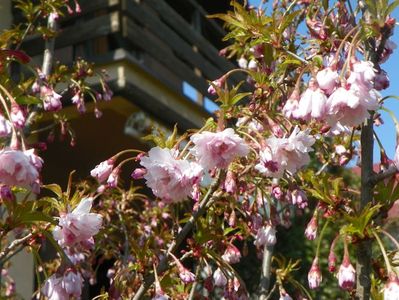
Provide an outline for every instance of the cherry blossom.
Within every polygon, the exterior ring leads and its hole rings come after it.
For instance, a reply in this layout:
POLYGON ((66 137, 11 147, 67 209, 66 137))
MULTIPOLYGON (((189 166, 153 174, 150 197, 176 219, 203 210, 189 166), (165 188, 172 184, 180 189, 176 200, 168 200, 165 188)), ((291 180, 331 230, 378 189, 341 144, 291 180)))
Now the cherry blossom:
POLYGON ((308 134, 308 131, 300 131, 299 127, 295 127, 291 135, 287 138, 281 138, 271 137, 266 140, 266 148, 260 152, 260 162, 255 167, 258 171, 268 177, 281 178, 286 170, 293 174, 297 172, 297 170, 309 163, 310 159, 308 152, 313 151, 311 147, 316 140, 308 134))
POLYGON ((63 246, 72 246, 75 244, 89 239, 99 232, 102 222, 102 216, 96 213, 90 213, 92 206, 93 198, 83 198, 77 207, 71 212, 61 215, 59 219, 59 225, 54 228, 53 233, 55 239, 63 246))
POLYGON ((193 185, 201 179, 202 175, 202 170, 201 166, 194 162, 190 162, 186 160, 176 159, 176 152, 169 149, 163 149, 159 147, 154 147, 148 153, 148 157, 142 157, 140 164, 148 170, 143 177, 146 179, 147 186, 152 189, 154 195, 168 202, 177 202, 186 199, 190 194, 193 188, 193 185))
POLYGON ((0 182, 7 185, 14 186, 14 185, 19 186, 27 187, 28 186, 34 187, 39 181, 39 174, 43 162, 42 159, 34 154, 33 149, 25 151, 13 150, 5 148, 0 151, 0 182))
POLYGON ((237 135, 232 128, 228 128, 220 132, 211 132, 207 131, 195 134, 191 137, 191 141, 195 144, 191 150, 192 154, 197 158, 200 165, 205 169, 211 169, 215 167, 225 169, 236 157, 248 155, 249 147, 242 138, 237 135))

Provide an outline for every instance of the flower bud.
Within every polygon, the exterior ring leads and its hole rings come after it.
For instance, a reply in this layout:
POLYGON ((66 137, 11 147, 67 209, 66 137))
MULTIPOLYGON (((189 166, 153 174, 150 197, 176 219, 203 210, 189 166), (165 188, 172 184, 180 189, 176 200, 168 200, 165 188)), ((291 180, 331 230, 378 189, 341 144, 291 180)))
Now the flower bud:
POLYGON ((312 218, 308 224, 306 229, 305 231, 305 235, 308 240, 313 240, 316 238, 317 234, 318 225, 317 214, 314 214, 312 218))
POLYGON ((352 290, 355 284, 356 276, 356 272, 349 260, 348 256, 346 260, 344 256, 344 258, 343 262, 339 268, 337 276, 338 278, 339 286, 343 289, 348 290, 352 290))
POLYGON ((330 252, 328 258, 328 268, 330 272, 335 272, 336 270, 337 257, 336 256, 333 250, 330 250, 330 252))
POLYGON ((322 276, 319 265, 317 256, 313 261, 312 265, 308 274, 308 282, 309 286, 311 289, 315 289, 319 287, 322 280, 322 276))
POLYGON ((141 179, 142 179, 147 172, 148 171, 144 168, 137 168, 132 172, 131 177, 136 180, 141 179))

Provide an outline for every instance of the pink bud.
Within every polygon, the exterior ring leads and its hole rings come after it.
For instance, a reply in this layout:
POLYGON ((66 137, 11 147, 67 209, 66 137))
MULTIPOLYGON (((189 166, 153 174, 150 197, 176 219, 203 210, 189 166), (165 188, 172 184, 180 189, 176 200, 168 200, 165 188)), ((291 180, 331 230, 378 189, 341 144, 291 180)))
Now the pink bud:
POLYGON ((208 89, 208 93, 212 95, 216 95, 216 91, 215 87, 221 88, 225 81, 225 80, 224 76, 220 77, 220 78, 213 81, 212 82, 209 87, 208 89))
POLYGON ((316 257, 313 262, 310 270, 308 274, 308 282, 309 286, 311 289, 315 289, 319 287, 322 280, 322 275, 319 266, 318 262, 318 258, 316 257))
POLYGON ((179 269, 179 276, 182 281, 187 284, 190 283, 194 282, 195 280, 196 279, 194 274, 182 266, 179 269))
POLYGON ((111 174, 113 169, 114 160, 113 159, 109 159, 107 160, 102 162, 98 165, 90 172, 91 176, 96 178, 100 183, 104 182, 111 174))
POLYGON ((131 177, 136 180, 141 179, 142 179, 147 172, 148 171, 144 168, 137 168, 132 172, 131 177))
POLYGON ((226 262, 230 264, 234 264, 239 262, 241 258, 241 254, 238 248, 231 244, 229 244, 226 249, 223 255, 222 254, 222 259, 226 261, 226 262))
POLYGON ((349 257, 347 253, 345 253, 344 256, 343 262, 339 268, 337 276, 338 278, 339 286, 343 289, 348 290, 352 290, 355 284, 356 276, 356 272, 354 268, 350 262, 349 257))
POLYGON ((308 205, 308 200, 306 194, 300 189, 296 189, 291 192, 292 205, 297 205, 297 206, 302 209, 306 208, 308 205))
POLYGON ((108 178, 107 181, 107 183, 108 187, 113 188, 117 187, 118 183, 119 175, 121 171, 120 167, 116 167, 111 173, 108 178))
POLYGON ((336 270, 336 266, 337 258, 334 252, 335 251, 330 250, 330 252, 328 258, 328 268, 330 272, 335 272, 336 270))
POLYGON ((236 192, 237 188, 235 178, 235 174, 230 170, 229 170, 226 175, 226 178, 224 182, 224 188, 226 192, 230 194, 234 194, 236 192))
POLYGON ((21 129, 25 126, 26 118, 24 110, 16 103, 12 103, 11 108, 11 120, 15 127, 21 129))
POLYGON ((308 224, 306 229, 305 231, 305 235, 308 240, 313 240, 316 238, 317 234, 318 224, 317 215, 314 215, 308 224))
POLYGON ((95 117, 98 119, 101 118, 103 113, 96 107, 94 110, 95 117))
POLYGON ((272 191, 271 193, 274 198, 278 200, 281 200, 284 194, 280 187, 278 186, 274 186, 272 187, 272 191))

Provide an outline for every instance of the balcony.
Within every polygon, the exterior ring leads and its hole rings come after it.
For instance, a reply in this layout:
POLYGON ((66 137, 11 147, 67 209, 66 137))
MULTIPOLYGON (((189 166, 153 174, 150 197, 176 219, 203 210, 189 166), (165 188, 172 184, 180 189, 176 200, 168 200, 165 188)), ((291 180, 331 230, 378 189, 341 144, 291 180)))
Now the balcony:
MULTIPOLYGON (((206 17, 207 13, 197 1, 164 0, 81 0, 82 15, 66 18, 60 26, 60 33, 56 40, 56 57, 63 63, 70 63, 77 57, 82 57, 89 61, 95 62, 97 66, 107 69, 110 75, 110 84, 116 94, 132 101, 137 106, 168 125, 179 123, 181 129, 199 126, 209 114, 215 104, 207 98, 208 80, 216 79, 235 66, 219 55, 216 47, 223 47, 221 42, 224 32, 219 23, 206 17)), ((31 55, 40 58, 44 45, 42 39, 33 37, 25 42, 23 48, 31 55)))

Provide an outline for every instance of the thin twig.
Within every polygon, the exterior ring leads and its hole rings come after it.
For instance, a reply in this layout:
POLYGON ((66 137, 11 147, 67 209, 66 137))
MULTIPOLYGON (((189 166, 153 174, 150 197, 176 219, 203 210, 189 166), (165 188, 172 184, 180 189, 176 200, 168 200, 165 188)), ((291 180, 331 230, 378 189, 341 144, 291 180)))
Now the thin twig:
POLYGON ((33 237, 33 233, 29 233, 29 234, 22 238, 14 240, 13 242, 1 252, 0 253, 0 261, 9 253, 15 249, 20 245, 24 243, 29 240, 29 239, 33 237))
MULTIPOLYGON (((214 200, 220 196, 216 191, 218 190, 221 180, 225 172, 219 171, 218 175, 206 194, 200 203, 198 210, 193 214, 180 232, 177 236, 175 241, 171 243, 167 251, 167 253, 174 253, 181 244, 185 239, 188 234, 193 228, 198 218, 204 214, 209 206, 214 200)), ((134 296, 129 299, 136 300, 141 299, 154 282, 154 274, 150 273, 144 279, 144 281, 139 288, 134 296)), ((169 256, 171 255, 166 254, 163 258, 159 263, 157 269, 157 273, 160 274, 169 269, 169 256)))

